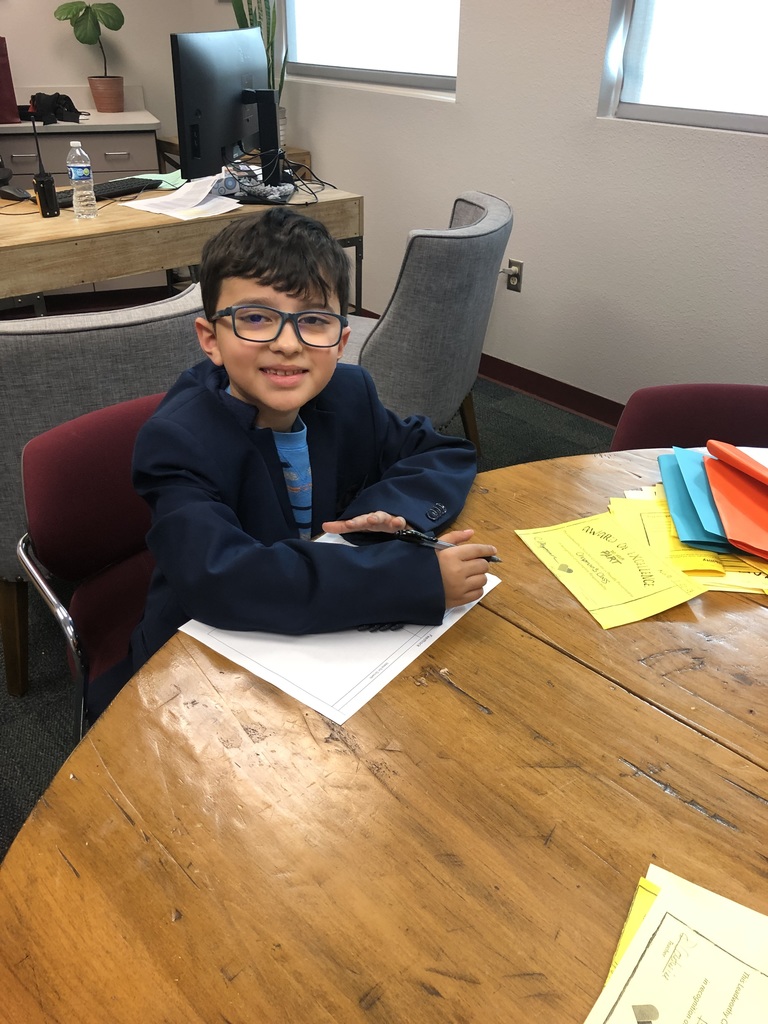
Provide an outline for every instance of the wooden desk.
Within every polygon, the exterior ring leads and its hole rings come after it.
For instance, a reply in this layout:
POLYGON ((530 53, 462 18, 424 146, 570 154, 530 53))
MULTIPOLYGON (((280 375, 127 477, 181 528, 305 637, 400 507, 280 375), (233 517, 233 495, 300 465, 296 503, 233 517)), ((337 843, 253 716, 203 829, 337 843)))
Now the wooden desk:
MULTIPOLYGON (((9 1020, 93 1024, 147 1020, 173 1024, 270 1022, 580 1022, 600 991, 637 880, 651 861, 767 914, 763 853, 768 846, 768 774, 760 765, 693 729, 493 609, 488 598, 341 728, 179 634, 136 676, 75 751, 29 819, 0 868, 0 987, 9 1020)), ((528 510, 527 466, 480 476, 464 517, 487 536, 498 525, 495 508, 528 510)), ((499 568, 507 590, 521 572, 542 586, 546 570, 527 563, 519 540, 499 568)), ((742 614, 753 619, 759 608, 747 602, 742 614)))
POLYGON ((537 638, 569 654, 612 683, 624 688, 768 769, 768 671, 766 667, 765 638, 768 634, 768 596, 711 592, 650 619, 605 631, 515 535, 514 530, 551 525, 606 511, 610 497, 623 495, 625 489, 660 481, 656 451, 650 451, 580 456, 510 467, 485 476, 483 503, 470 502, 458 525, 470 522, 512 562, 503 587, 499 587, 486 599, 488 607, 537 638))
MULTIPOLYGON (((0 220, 0 298, 27 294, 138 273, 197 264, 205 241, 232 218, 265 212, 270 207, 244 206, 229 214, 186 221, 133 209, 117 202, 100 206, 98 217, 93 220, 76 220, 71 210, 63 210, 59 217, 45 219, 36 214, 28 215, 29 204, 7 204, 0 220)), ((318 202, 308 203, 296 196, 290 205, 302 213, 324 223, 334 237, 351 245, 360 243, 363 235, 363 196, 328 188, 317 196, 318 202)), ((358 247, 357 287, 359 292, 362 249, 358 247)))

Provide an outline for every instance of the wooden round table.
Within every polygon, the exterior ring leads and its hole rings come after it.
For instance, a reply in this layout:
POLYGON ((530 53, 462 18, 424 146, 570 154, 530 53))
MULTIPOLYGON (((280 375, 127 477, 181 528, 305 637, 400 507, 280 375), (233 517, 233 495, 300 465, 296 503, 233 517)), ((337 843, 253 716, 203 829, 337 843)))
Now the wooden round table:
POLYGON ((0 982, 7 1021, 79 1024, 245 1022, 477 1022, 534 1020, 539 1024, 584 1020, 601 989, 637 882, 651 861, 766 914, 765 852, 768 847, 765 693, 757 655, 767 618, 764 601, 714 593, 651 620, 604 632, 514 535, 514 528, 546 525, 604 510, 608 497, 655 477, 654 457, 642 453, 581 457, 502 469, 479 477, 461 520, 500 547, 502 584, 341 727, 332 723, 179 633, 131 681, 70 757, 28 820, 0 868, 0 982))

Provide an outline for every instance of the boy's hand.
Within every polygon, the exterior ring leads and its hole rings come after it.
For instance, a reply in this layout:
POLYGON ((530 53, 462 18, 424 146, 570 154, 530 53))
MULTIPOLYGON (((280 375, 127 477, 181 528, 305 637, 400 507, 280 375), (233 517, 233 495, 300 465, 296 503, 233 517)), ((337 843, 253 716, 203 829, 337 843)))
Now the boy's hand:
POLYGON ((488 568, 487 557, 496 553, 496 549, 491 544, 467 543, 473 534, 474 530, 460 530, 441 535, 440 540, 452 543, 454 547, 436 551, 444 589, 446 608, 457 607, 479 599, 482 595, 487 579, 486 573, 488 568))
POLYGON ((356 532, 379 532, 392 534, 399 530, 405 529, 407 525, 406 520, 401 516, 394 516, 383 511, 378 511, 370 513, 359 515, 347 520, 326 522, 322 524, 325 533, 342 534, 356 532))

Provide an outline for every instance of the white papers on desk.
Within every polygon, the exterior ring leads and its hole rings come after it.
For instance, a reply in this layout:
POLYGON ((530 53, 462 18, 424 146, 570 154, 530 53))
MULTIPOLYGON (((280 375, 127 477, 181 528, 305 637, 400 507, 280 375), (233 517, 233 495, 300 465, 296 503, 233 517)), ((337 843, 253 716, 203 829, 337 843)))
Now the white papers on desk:
POLYGON ((218 215, 241 207, 237 201, 228 197, 210 194, 212 187, 219 176, 210 176, 188 182, 169 194, 157 197, 127 201, 123 205, 148 212, 162 214, 184 220, 218 215))
MULTIPOLYGON (((242 632, 219 630, 194 620, 187 622, 181 630, 338 724, 342 724, 367 702, 478 602, 447 610, 441 625, 434 626, 405 625, 401 630, 373 632, 352 630, 335 633, 289 636, 260 632, 242 632)), ((483 597, 501 581, 498 577, 488 573, 483 597)))
POLYGON ((646 876, 661 889, 586 1020, 586 1024, 632 1024, 676 1022, 695 1024, 764 1024, 768 1018, 768 917, 763 915, 652 865, 646 876))
POLYGON ((740 450, 762 465, 768 467, 768 448, 761 447, 739 446, 740 450))

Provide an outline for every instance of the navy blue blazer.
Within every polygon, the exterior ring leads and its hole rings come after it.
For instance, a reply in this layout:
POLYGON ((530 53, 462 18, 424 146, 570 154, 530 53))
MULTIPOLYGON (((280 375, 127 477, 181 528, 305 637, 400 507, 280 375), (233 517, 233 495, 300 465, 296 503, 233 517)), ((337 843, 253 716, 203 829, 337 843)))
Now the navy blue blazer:
MULTIPOLYGON (((440 622, 444 612, 444 592, 435 551, 372 535, 357 535, 373 542, 354 547, 313 543, 299 538, 271 429, 255 428, 227 408, 226 371, 207 360, 184 372, 139 434, 134 454, 134 486, 150 505, 153 522, 146 541, 157 563, 143 618, 132 638, 131 662, 135 672, 190 617, 220 628, 300 634, 341 630, 363 624, 396 621, 432 624, 440 622)), ((312 534, 321 533, 321 523, 381 509, 403 517, 420 530, 443 530, 460 512, 476 473, 476 456, 471 442, 438 434, 426 418, 415 416, 402 420, 382 406, 370 376, 361 367, 339 364, 326 388, 299 412, 306 425, 312 475, 312 534)))

